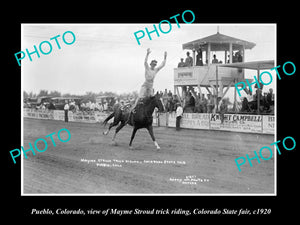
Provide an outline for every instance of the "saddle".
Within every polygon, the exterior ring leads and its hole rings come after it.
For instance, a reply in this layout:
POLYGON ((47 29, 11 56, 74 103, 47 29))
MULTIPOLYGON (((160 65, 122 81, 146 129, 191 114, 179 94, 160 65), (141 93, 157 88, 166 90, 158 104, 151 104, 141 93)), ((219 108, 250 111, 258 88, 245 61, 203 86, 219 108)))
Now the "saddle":
POLYGON ((146 98, 140 98, 137 103, 135 107, 133 108, 131 112, 134 113, 136 113, 136 110, 141 108, 141 107, 145 105, 146 98))

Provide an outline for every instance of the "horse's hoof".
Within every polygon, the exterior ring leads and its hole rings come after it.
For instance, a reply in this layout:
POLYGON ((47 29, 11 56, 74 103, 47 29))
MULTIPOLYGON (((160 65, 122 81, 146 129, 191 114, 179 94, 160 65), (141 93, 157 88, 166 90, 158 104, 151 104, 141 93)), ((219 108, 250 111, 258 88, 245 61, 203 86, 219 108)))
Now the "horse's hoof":
POLYGON ((156 148, 157 151, 161 149, 159 146, 156 148))
POLYGON ((117 146, 117 142, 113 141, 111 143, 112 146, 117 146))
POLYGON ((107 135, 107 133, 105 132, 103 132, 103 135, 107 135))
POLYGON ((129 146, 129 150, 133 150, 135 149, 131 146, 129 146))

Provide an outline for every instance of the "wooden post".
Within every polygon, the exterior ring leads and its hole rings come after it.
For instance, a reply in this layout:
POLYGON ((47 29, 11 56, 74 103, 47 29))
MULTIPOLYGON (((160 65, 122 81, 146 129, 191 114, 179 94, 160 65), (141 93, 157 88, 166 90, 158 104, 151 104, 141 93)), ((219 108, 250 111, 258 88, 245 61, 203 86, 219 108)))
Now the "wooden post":
POLYGON ((227 50, 225 50, 225 60, 224 64, 227 64, 227 50))
POLYGON ((210 61, 211 47, 211 43, 208 43, 207 57, 207 61, 208 61, 207 65, 210 65, 210 61))
MULTIPOLYGON (((237 91, 238 90, 234 89, 234 111, 236 114, 237 110, 237 93, 236 95, 237 91)), ((234 85, 236 82, 236 78, 234 78, 234 85)))
POLYGON ((232 63, 232 55, 233 51, 232 47, 232 43, 230 43, 229 46, 229 63, 232 63))
POLYGON ((216 103, 215 108, 216 106, 216 113, 218 110, 218 87, 219 89, 218 80, 218 66, 216 66, 216 100, 215 105, 216 103))
MULTIPOLYGON (((212 93, 206 85, 205 87, 206 89, 211 96, 212 96, 212 93)), ((214 88, 214 87, 213 86, 213 88, 214 88)))
POLYGON ((197 65, 196 64, 195 55, 195 49, 193 49, 193 66, 197 65))
POLYGON ((202 93, 200 84, 197 85, 200 97, 200 100, 202 100, 202 93))
POLYGON ((242 54, 243 54, 242 58, 242 62, 245 62, 245 46, 243 44, 242 49, 242 54))
MULTIPOLYGON (((257 87, 257 114, 261 113, 260 112, 260 91, 261 89, 257 87)), ((258 68, 257 73, 257 79, 259 82, 259 76, 260 72, 259 74, 260 70, 258 68)))
POLYGON ((180 103, 182 104, 181 96, 180 95, 179 91, 178 86, 175 86, 176 90, 176 93, 178 97, 180 103))

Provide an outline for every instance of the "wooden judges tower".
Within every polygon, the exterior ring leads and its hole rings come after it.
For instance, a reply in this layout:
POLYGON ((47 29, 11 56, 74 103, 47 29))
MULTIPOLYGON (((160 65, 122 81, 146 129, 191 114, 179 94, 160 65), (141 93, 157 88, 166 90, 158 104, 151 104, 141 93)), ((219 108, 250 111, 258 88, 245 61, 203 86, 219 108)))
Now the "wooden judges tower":
MULTIPOLYGON (((218 31, 216 34, 189 42, 182 45, 183 49, 193 50, 193 66, 189 67, 180 67, 174 69, 174 91, 181 101, 185 98, 187 91, 191 91, 194 97, 198 98, 195 92, 194 88, 198 89, 201 99, 202 93, 201 88, 205 88, 213 98, 215 107, 214 108, 214 112, 216 112, 219 103, 223 99, 230 87, 234 87, 234 84, 238 82, 245 81, 244 74, 244 70, 240 68, 221 66, 228 64, 233 64, 236 62, 245 62, 245 49, 252 49, 255 45, 255 43, 250 42, 221 34, 218 31), (225 61, 212 64, 212 52, 216 52, 222 51, 224 54, 225 61), (196 58, 202 58, 203 65, 196 65, 196 59, 195 54, 196 52, 201 55, 196 58), (239 59, 235 60, 234 56, 237 51, 240 56, 239 59)), ((236 107, 236 91, 234 99, 236 107)))

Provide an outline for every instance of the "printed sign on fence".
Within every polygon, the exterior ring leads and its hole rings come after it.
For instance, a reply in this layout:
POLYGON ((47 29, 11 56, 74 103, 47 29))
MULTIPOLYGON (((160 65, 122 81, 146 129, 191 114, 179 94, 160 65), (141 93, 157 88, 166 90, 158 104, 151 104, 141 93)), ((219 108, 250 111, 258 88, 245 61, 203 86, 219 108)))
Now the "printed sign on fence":
MULTIPOLYGON (((203 113, 200 114, 196 113, 184 113, 181 122, 180 127, 184 128, 199 129, 209 129, 209 114, 203 113)), ((175 127, 176 125, 176 113, 170 113, 169 115, 168 122, 168 126, 171 127, 175 127)))
POLYGON ((210 128, 214 130, 224 130, 240 132, 262 133, 262 115, 252 115, 230 114, 224 114, 224 116, 217 114, 212 113, 211 115, 210 113, 210 128))
MULTIPOLYGON (((47 110, 41 111, 34 109, 24 108, 23 113, 24 111, 24 117, 27 117, 41 119, 46 119, 59 120, 64 121, 65 119, 65 114, 63 110, 47 110)), ((107 113, 101 112, 97 112, 90 114, 85 113, 81 112, 76 112, 74 113, 71 111, 68 112, 68 117, 69 121, 76 122, 91 122, 89 123, 103 122, 108 115, 107 113)))
POLYGON ((265 115, 263 115, 263 119, 262 128, 263 133, 274 134, 275 132, 275 116, 265 115))

